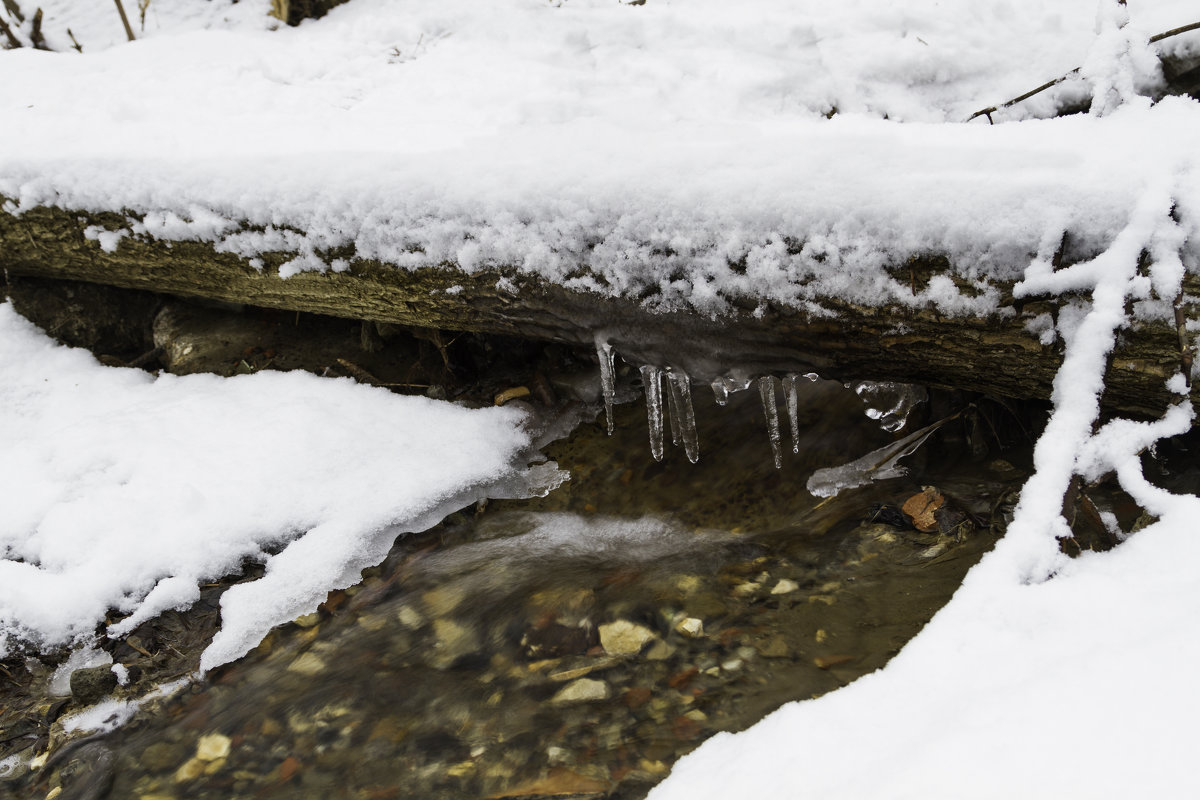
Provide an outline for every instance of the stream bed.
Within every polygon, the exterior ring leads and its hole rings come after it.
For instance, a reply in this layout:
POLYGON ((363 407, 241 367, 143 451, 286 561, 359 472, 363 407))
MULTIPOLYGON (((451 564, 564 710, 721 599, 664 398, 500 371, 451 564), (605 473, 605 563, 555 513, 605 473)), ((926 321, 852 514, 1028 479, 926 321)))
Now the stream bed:
MULTIPOLYGON (((806 385, 797 410, 801 441, 776 469, 758 391, 736 392, 725 406, 697 402, 696 427, 704 451, 697 464, 669 443, 661 463, 650 457, 645 409, 639 401, 615 405, 611 437, 602 413, 544 449, 572 478, 542 499, 486 502, 453 514, 432 530, 399 539, 387 559, 349 589, 332 592, 319 611, 275 630, 249 655, 198 680, 191 674, 217 623, 219 596, 230 583, 205 586, 201 601, 187 613, 170 612, 104 649, 134 677, 115 697, 137 697, 156 685, 180 683, 174 695, 128 708, 129 721, 109 732, 72 739, 62 728, 81 703, 45 694, 52 667, 28 663, 33 683, 0 691, 1 756, 50 748, 41 762, 0 773, 0 796, 93 800, 100 798, 439 798, 642 797, 669 773, 673 763, 715 732, 743 730, 783 703, 820 696, 883 666, 950 598, 968 569, 992 546, 1026 473, 1012 452, 971 455, 959 425, 949 425, 910 458, 912 474, 818 499, 804 488, 813 471, 852 460, 895 439, 865 415, 858 396, 835 382, 806 385), (932 485, 963 521, 951 532, 917 530, 899 508, 932 485)), ((626 395, 638 388, 636 371, 623 367, 626 395)))

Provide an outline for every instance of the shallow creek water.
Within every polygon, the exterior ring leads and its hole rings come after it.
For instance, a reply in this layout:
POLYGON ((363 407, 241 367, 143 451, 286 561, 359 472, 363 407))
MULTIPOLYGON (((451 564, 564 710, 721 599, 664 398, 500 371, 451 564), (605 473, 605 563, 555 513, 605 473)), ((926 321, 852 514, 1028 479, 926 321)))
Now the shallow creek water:
POLYGON ((603 416, 546 449, 573 477, 544 499, 500 502, 453 515, 433 531, 404 538, 356 587, 332 594, 320 612, 277 630, 256 650, 159 704, 149 704, 127 726, 72 748, 44 773, 0 788, 30 797, 87 798, 400 798, 641 797, 668 773, 673 762, 715 732, 742 730, 785 702, 819 696, 885 664, 951 596, 967 570, 995 541, 986 520, 1023 474, 1004 464, 938 455, 936 439, 916 456, 913 475, 850 491, 821 504, 803 488, 813 469, 848 461, 893 439, 865 416, 853 392, 821 382, 801 399, 802 446, 776 470, 756 392, 739 392, 726 407, 697 403, 702 456, 695 466, 669 444, 662 464, 648 455, 645 414, 639 402, 616 406, 614 436, 605 436, 603 416), (869 521, 878 502, 900 504, 929 483, 984 523, 964 536, 947 537, 869 521))

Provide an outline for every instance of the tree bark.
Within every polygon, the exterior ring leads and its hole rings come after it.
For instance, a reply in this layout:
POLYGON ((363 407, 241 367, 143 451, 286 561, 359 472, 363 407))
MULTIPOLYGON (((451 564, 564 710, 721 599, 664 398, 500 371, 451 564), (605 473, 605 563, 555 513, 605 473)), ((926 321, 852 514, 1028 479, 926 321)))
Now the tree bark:
MULTIPOLYGON (((1012 398, 1049 398, 1061 357, 1061 344, 1042 345, 1024 326, 1033 316, 1057 312, 1057 303, 1043 300, 1014 304, 1015 316, 946 317, 931 309, 827 304, 838 316, 817 318, 789 308, 774 308, 758 316, 745 311, 714 319, 690 312, 654 313, 633 300, 570 290, 513 270, 497 269, 468 273, 446 264, 408 271, 369 260, 352 260, 347 272, 307 272, 281 279, 277 268, 296 254, 266 253, 260 270, 240 256, 217 252, 211 243, 126 237, 109 253, 82 233, 87 226, 98 225, 115 230, 128 224, 123 214, 78 212, 40 206, 17 216, 0 211, 0 266, 10 274, 78 280, 148 291, 428 328, 483 332, 593 346, 597 335, 610 342, 622 357, 634 363, 671 364, 687 370, 696 380, 709 380, 735 367, 754 373, 816 372, 827 378, 889 380, 982 392, 1012 398)), ((1144 323, 1124 332, 1110 361, 1103 403, 1110 410, 1158 416, 1171 400, 1164 381, 1180 370, 1184 354, 1176 323, 1144 323)), ((897 272, 917 290, 946 265, 930 261, 905 265, 897 272)), ((1200 278, 1188 274, 1180 312, 1183 321, 1197 319, 1200 278)))

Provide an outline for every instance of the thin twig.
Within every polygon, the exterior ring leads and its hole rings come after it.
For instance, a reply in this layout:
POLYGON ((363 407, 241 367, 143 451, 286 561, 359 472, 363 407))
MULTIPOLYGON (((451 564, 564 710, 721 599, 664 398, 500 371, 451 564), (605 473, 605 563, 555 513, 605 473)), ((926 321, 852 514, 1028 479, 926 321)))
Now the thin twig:
MULTIPOLYGON (((975 112, 964 121, 969 122, 980 116, 986 116, 991 124, 995 124, 990 115, 999 110, 1008 108, 1032 97, 1077 75, 1080 71, 1081 67, 1076 67, 1060 77, 1047 82, 1036 88, 996 106, 992 106, 975 112)), ((1200 29, 1200 22, 1196 22, 1163 32, 1150 37, 1148 43, 1155 43, 1189 31, 1200 29)))
POLYGON ((135 37, 129 22, 121 0, 115 0, 116 5, 123 25, 129 42, 135 41, 135 37))
POLYGON ((1176 297, 1173 308, 1180 353, 1181 369, 1188 389, 1190 390, 1192 385, 1191 375, 1192 371, 1194 356, 1191 345, 1188 339, 1186 326, 1187 318, 1181 303, 1182 290, 1180 296, 1176 297))
POLYGON ((1150 37, 1149 42, 1154 43, 1187 32, 1200 29, 1200 21, 1193 23, 1170 30, 1150 37))
POLYGON ((35 49, 48 50, 41 29, 43 17, 43 11, 39 6, 36 11, 32 20, 31 31, 30 35, 31 43, 35 49))
POLYGON ((23 23, 25 18, 19 6, 15 0, 3 0, 4 5, 9 14, 17 19, 18 23, 23 23))
POLYGON ((67 33, 73 43, 72 46, 77 52, 82 53, 82 45, 78 42, 69 28, 68 27, 67 33))
POLYGON ((2 19, 0 19, 0 31, 5 35, 9 42, 10 49, 21 48, 23 45, 21 41, 17 38, 6 22, 2 19))

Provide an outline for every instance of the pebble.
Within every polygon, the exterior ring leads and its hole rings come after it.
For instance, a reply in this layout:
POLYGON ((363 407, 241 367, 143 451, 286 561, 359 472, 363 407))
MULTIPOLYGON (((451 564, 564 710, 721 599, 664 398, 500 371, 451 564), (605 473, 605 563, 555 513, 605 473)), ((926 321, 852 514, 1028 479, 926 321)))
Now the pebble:
POLYGON ((737 596, 746 596, 751 595, 757 592, 761 589, 761 584, 754 582, 745 582, 735 586, 733 589, 733 593, 737 596))
POLYGON ((425 622, 424 617, 416 609, 409 605, 402 605, 397 612, 397 617, 400 623, 407 628, 415 630, 423 626, 425 622))
POLYGON ((231 739, 218 732, 200 737, 197 745, 196 758, 206 761, 213 761, 227 757, 231 751, 231 739))
POLYGON ((599 626, 599 637, 602 646, 607 653, 618 656, 627 655, 634 655, 640 652, 645 645, 657 638, 656 634, 648 628, 626 620, 619 620, 599 626))
POLYGON ((443 616, 455 611, 465 598, 466 594, 463 588, 453 585, 447 585, 434 588, 423 593, 422 598, 427 609, 435 616, 443 616))
POLYGON ((294 624, 304 628, 310 628, 316 625, 320 622, 320 612, 315 611, 310 613, 302 615, 293 620, 294 624))
POLYGON ((305 652, 299 656, 288 666, 287 671, 296 673, 307 676, 314 676, 319 674, 325 670, 326 666, 323 660, 318 656, 311 652, 305 652))
POLYGON ((759 654, 766 658, 786 658, 789 654, 789 649, 785 641, 780 637, 774 637, 764 642, 756 643, 755 647, 759 654))
POLYGON ((475 631, 452 620, 444 619, 436 619, 433 624, 434 633, 437 640, 430 661, 435 667, 444 669, 449 667, 460 658, 476 653, 480 645, 475 631))
POLYGON ((107 695, 118 686, 118 678, 109 665, 78 669, 71 673, 69 681, 71 695, 79 704, 88 705, 94 703, 107 695))
POLYGON ((702 620, 692 617, 688 617, 679 621, 675 626, 675 630, 685 636, 691 638, 698 638, 704 636, 704 626, 702 620))
POLYGON ((675 648, 664 641, 659 639, 645 651, 645 658, 650 661, 663 661, 669 659, 676 652, 675 648))
POLYGON ((610 692, 608 684, 603 681, 586 678, 581 678, 565 686, 551 698, 550 703, 554 705, 564 705, 605 700, 609 698, 610 692))
POLYGON ((771 591, 771 595, 778 595, 787 594, 799 590, 799 584, 794 581, 787 579, 781 579, 771 591))

